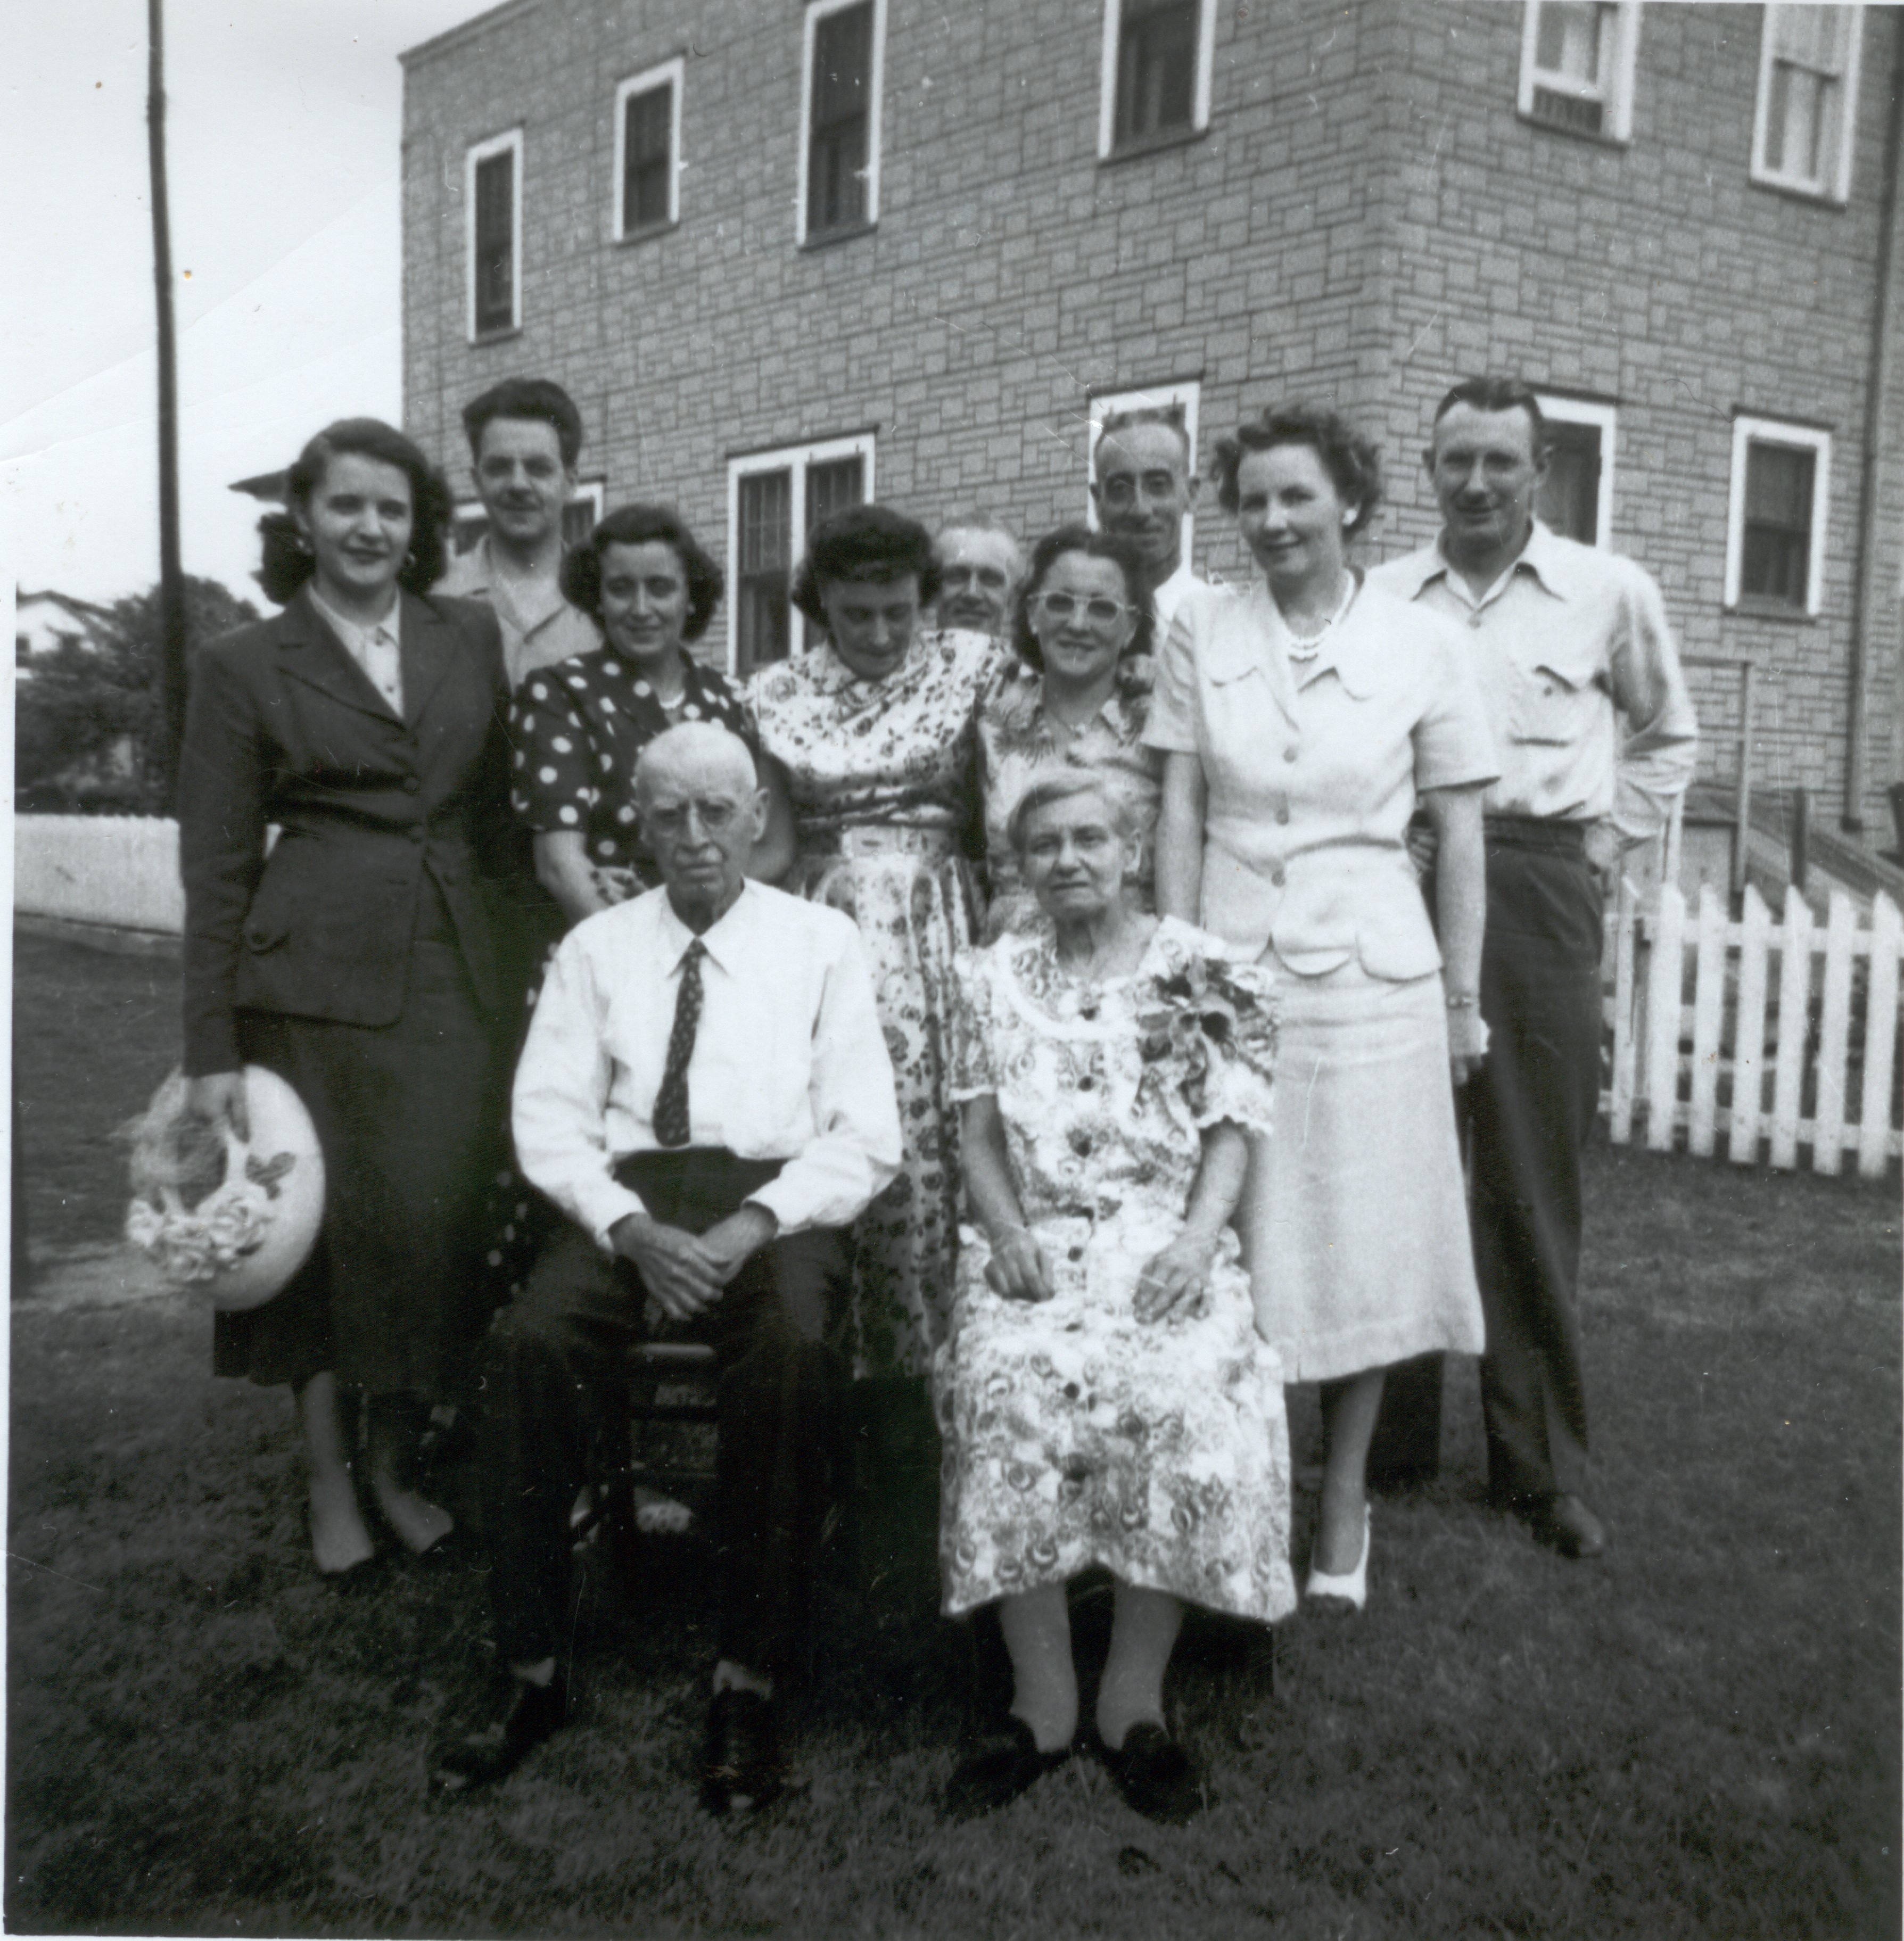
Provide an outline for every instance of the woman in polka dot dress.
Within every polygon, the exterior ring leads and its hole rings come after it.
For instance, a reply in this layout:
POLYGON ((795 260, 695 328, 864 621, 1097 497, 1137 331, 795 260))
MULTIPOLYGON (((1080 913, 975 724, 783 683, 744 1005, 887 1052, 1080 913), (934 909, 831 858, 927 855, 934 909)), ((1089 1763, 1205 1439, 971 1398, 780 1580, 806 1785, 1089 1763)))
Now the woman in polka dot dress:
MULTIPOLYGON (((649 740, 683 720, 715 721, 756 745, 752 722, 738 694, 723 674, 699 665, 684 648, 704 633, 723 594, 723 573, 671 508, 637 503, 612 512, 564 564, 562 590, 572 604, 598 621, 606 640, 602 650, 569 659, 529 676, 512 702, 509 730, 516 749, 512 796, 515 815, 533 833, 536 870, 571 925, 652 886, 659 880, 640 832, 632 787, 635 758, 649 740)), ((790 818, 777 782, 770 782, 772 813, 750 873, 771 882, 784 873, 793 854, 790 818)))

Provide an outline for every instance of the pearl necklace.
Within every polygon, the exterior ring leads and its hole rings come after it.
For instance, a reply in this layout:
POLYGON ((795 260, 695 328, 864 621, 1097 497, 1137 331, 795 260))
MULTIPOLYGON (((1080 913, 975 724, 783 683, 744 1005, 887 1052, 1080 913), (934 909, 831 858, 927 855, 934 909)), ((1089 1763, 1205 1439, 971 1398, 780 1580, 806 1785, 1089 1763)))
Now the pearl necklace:
POLYGON ((1339 606, 1313 637, 1299 634, 1285 616, 1282 622, 1288 637, 1288 652, 1291 659, 1307 663, 1317 657, 1328 634, 1345 616, 1358 588, 1354 575, 1349 574, 1339 606))

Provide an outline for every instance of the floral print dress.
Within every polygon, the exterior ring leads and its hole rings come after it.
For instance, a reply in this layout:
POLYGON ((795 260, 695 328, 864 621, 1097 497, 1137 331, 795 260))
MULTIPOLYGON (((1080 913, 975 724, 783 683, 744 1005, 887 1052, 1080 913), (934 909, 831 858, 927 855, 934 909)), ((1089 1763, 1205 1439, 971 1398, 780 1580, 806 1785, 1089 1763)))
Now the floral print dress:
POLYGON ((934 1369, 934 1405, 943 1440, 940 1553, 947 1614, 1068 1579, 1092 1565, 1206 1607, 1267 1622, 1291 1610, 1290 1474, 1281 1366, 1258 1331, 1236 1234, 1224 1228, 1205 1304, 1143 1323, 1132 1307, 1141 1268, 1179 1233, 1200 1157, 1199 1128, 1222 1120, 1267 1129, 1276 1033, 1270 980, 1258 966, 1230 961, 1220 941, 1166 918, 1131 977, 1093 986, 1068 980, 1047 935, 1012 936, 961 960, 951 1091, 956 1099, 996 1096, 1022 1215, 1054 1273, 1054 1298, 1036 1304, 1003 1299, 984 1280, 991 1249, 982 1232, 964 1230, 953 1314, 934 1369))
POLYGON ((953 958, 976 937, 979 903, 961 841, 976 820, 975 710, 978 695, 995 674, 1001 652, 988 637, 959 629, 917 634, 905 662, 882 680, 857 677, 828 643, 759 671, 747 690, 763 750, 784 766, 796 827, 797 860, 786 887, 853 916, 862 933, 897 1084, 906 1146, 899 1175, 856 1224, 854 1296, 846 1345, 856 1375, 926 1374, 945 1327, 961 1185, 956 1108, 947 1094, 953 958))
POLYGON ((1023 882, 1008 830, 1010 815, 1029 784, 1055 768, 1090 766, 1104 774, 1129 807, 1144 845, 1134 888, 1141 909, 1154 908, 1154 834, 1160 807, 1163 756, 1141 744, 1155 662, 1146 654, 1120 665, 1112 694, 1095 717, 1073 730, 1049 715, 1044 702, 1044 677, 1038 669, 1015 657, 1002 667, 981 698, 977 722, 989 897, 983 934, 988 943, 1010 931, 1036 929, 1047 922, 1023 882))

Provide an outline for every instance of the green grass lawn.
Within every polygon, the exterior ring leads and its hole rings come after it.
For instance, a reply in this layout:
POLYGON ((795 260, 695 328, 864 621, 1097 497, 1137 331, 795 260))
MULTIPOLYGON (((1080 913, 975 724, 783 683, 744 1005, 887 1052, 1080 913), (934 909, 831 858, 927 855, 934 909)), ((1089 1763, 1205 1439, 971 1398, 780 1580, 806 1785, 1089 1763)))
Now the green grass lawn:
MULTIPOLYGON (((1078 1762, 992 1820, 959 1826, 937 1812, 960 1716, 964 1655, 915 1576, 889 1579, 869 1602, 840 1567, 823 1595, 823 1660, 797 1739, 798 1791, 757 1823, 724 1828, 698 1813, 692 1790, 712 1622, 706 1560, 687 1549, 662 1582, 591 1588, 579 1646, 584 1698, 575 1722, 493 1796, 432 1805, 422 1792, 426 1746, 482 1647, 481 1588, 469 1551, 424 1565, 393 1560, 368 1593, 332 1592, 309 1571, 287 1398, 208 1377, 209 1318, 187 1303, 17 1307, 13 1317, 6 1920, 13 1931, 703 1935, 1888 1936, 1899 1932, 1899 1325, 1897 1190, 1600 1150, 1593 1156, 1585 1302, 1596 1437, 1595 1498, 1613 1533, 1603 1563, 1563 1563, 1485 1508, 1472 1369, 1453 1371, 1442 1483, 1377 1506, 1370 1610, 1359 1622, 1294 1619, 1282 1628, 1274 1687, 1236 1634, 1211 1623, 1187 1632, 1174 1700, 1209 1779, 1209 1810, 1186 1829, 1159 1829, 1128 1812, 1099 1770, 1078 1762)), ((37 1147, 44 1239, 110 1237, 121 1191, 98 1136, 142 1100, 109 1029, 170 1019, 170 970, 48 945, 17 986, 18 1034, 36 1037, 44 1001, 66 1036, 59 1054, 23 1066, 29 1124, 66 1130, 37 1147)), ((1313 1460, 1313 1398, 1294 1406, 1298 1463, 1313 1460)))

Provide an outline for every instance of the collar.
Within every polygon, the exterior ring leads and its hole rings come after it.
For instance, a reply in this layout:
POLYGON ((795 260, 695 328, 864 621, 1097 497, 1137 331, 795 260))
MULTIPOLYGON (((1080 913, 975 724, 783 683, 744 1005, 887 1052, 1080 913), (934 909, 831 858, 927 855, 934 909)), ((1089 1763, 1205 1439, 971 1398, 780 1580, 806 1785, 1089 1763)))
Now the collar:
MULTIPOLYGON (((734 976, 749 953, 745 946, 761 900, 753 879, 744 880, 740 894, 726 912, 698 938, 708 958, 726 974, 734 976)), ((659 932, 665 967, 670 974, 678 969, 690 943, 696 940, 696 934, 679 918, 664 887, 654 892, 660 898, 659 932)))
POLYGON ((915 631, 906 656, 888 674, 872 680, 858 674, 844 661, 830 639, 824 639, 807 653, 795 659, 803 665, 814 687, 821 693, 832 693, 855 687, 868 694, 876 694, 900 682, 919 664, 927 634, 924 630, 915 631))
POLYGON ((318 593, 314 579, 307 582, 304 590, 312 607, 353 653, 359 653, 381 637, 400 647, 402 640, 401 620, 402 600, 401 588, 393 589, 393 598, 387 613, 380 619, 366 625, 345 617, 318 593))
MULTIPOLYGON (((1365 576, 1351 570, 1356 589, 1343 616, 1328 630, 1314 657, 1304 660, 1290 655, 1287 662, 1294 686, 1299 692, 1326 672, 1334 672, 1344 691, 1356 700, 1367 700, 1374 693, 1377 684, 1371 664, 1371 649, 1377 646, 1379 628, 1371 625, 1368 615, 1369 591, 1365 576)), ((1285 653, 1294 638, 1265 588, 1264 595, 1282 646, 1285 653)))
POLYGON ((1438 535, 1431 546, 1398 563, 1398 570, 1404 567, 1408 598, 1416 598, 1426 585, 1439 578, 1465 603, 1478 608, 1490 602, 1517 574, 1527 573, 1548 593, 1560 599, 1571 596, 1578 584, 1567 551, 1568 543, 1536 517, 1523 549, 1490 586, 1478 598, 1469 595, 1467 583, 1454 570, 1445 552, 1443 536, 1438 535))

